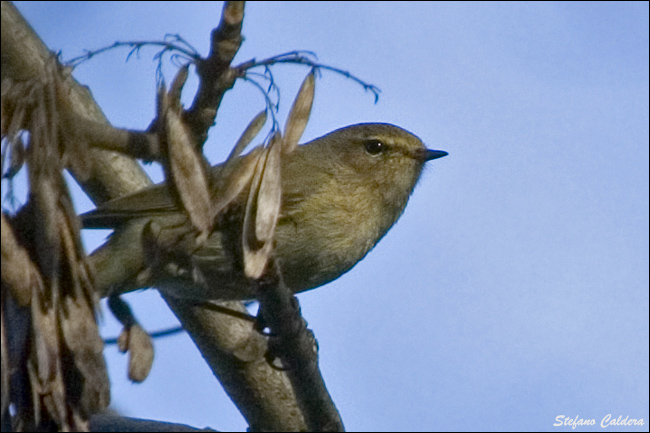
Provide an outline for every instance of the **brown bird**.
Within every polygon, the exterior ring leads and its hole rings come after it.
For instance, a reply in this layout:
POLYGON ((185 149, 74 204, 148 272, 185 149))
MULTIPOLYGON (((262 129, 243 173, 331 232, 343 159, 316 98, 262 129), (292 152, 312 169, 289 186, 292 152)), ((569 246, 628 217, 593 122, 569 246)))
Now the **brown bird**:
MULTIPOLYGON (((275 252, 286 285, 295 292, 316 288, 337 278, 349 270, 369 252, 400 217, 427 161, 447 156, 447 152, 427 149, 419 138, 402 128, 390 124, 368 123, 341 128, 301 146, 282 159, 281 172, 282 197, 280 215, 275 234, 275 252)), ((256 297, 240 266, 222 246, 224 233, 218 224, 204 245, 191 255, 191 265, 179 263, 180 273, 153 272, 146 279, 136 278, 145 268, 145 253, 142 240, 142 230, 150 221, 162 229, 187 224, 187 217, 175 204, 165 185, 159 184, 108 202, 81 217, 85 228, 109 228, 117 230, 106 244, 98 249, 91 258, 97 270, 97 283, 106 294, 115 289, 120 292, 153 286, 174 296, 206 300, 252 299, 256 297)), ((217 177, 223 165, 212 167, 212 175, 217 177)), ((245 193, 237 200, 245 204, 245 193)))

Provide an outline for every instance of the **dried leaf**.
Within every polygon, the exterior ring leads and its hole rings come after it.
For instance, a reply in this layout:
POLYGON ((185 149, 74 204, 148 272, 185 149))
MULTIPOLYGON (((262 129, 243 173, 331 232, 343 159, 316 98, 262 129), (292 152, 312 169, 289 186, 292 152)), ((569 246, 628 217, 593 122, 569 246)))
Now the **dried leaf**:
POLYGON ((37 426, 42 415, 41 401, 45 406, 49 416, 60 426, 67 425, 66 414, 66 397, 62 374, 62 355, 60 351, 61 345, 59 339, 57 319, 57 311, 60 306, 58 299, 58 286, 51 289, 52 299, 43 299, 37 291, 33 291, 33 295, 31 303, 32 327, 32 350, 29 362, 31 387, 36 421, 37 426))
POLYGON ((129 379, 135 382, 141 382, 145 380, 149 373, 153 364, 154 352, 151 337, 137 323, 129 329, 129 360, 128 375, 129 379))
POLYGON ((267 111, 265 110, 254 117, 242 134, 226 160, 225 164, 226 166, 235 158, 240 155, 243 151, 258 134, 265 123, 267 119, 267 111))
POLYGON ((250 182, 252 178, 259 160, 263 155, 263 149, 261 146, 256 148, 240 160, 236 164, 223 167, 219 172, 217 181, 218 187, 214 189, 218 192, 217 197, 213 197, 214 202, 212 208, 213 218, 220 214, 227 206, 233 202, 250 182))
POLYGON ((255 221, 255 232, 257 240, 261 242, 272 242, 274 237, 275 229, 280 212, 281 198, 281 158, 283 143, 283 139, 279 133, 273 136, 269 145, 269 152, 265 164, 257 200, 257 213, 255 221))
POLYGON ((58 276, 58 269, 60 261, 60 253, 58 216, 57 199, 59 192, 55 181, 44 173, 39 176, 35 175, 30 179, 32 202, 34 206, 32 216, 35 235, 35 240, 40 248, 35 249, 38 256, 37 265, 47 284, 53 285, 52 281, 58 276))
POLYGON ((269 148, 263 148, 256 164, 255 169, 248 194, 247 202, 245 210, 242 235, 244 269, 246 277, 253 278, 259 278, 263 273, 266 263, 264 256, 260 256, 260 249, 265 245, 260 245, 255 237, 255 229, 256 203, 264 167, 269 152, 269 148))
POLYGON ((181 97, 182 89, 184 86, 188 77, 189 67, 189 63, 180 68, 175 77, 171 85, 168 93, 169 101, 173 104, 171 108, 179 112, 182 107, 180 101, 181 97))
POLYGON ((117 343, 119 350, 123 353, 128 351, 129 355, 129 378, 136 382, 142 382, 147 376, 151 368, 153 361, 153 346, 150 337, 137 322, 127 302, 126 302, 117 295, 110 295, 108 301, 108 306, 111 311, 119 322, 123 325, 123 329, 118 338, 117 343))
MULTIPOLYGON (((14 177, 19 171, 22 167, 25 161, 26 153, 26 145, 24 142, 22 135, 18 135, 15 139, 9 141, 9 145, 11 148, 11 154, 10 164, 3 176, 10 179, 14 177)), ((3 160, 5 156, 3 153, 3 160)))
POLYGON ((250 143, 259 132, 265 123, 267 118, 267 113, 265 109, 257 115, 249 124, 241 136, 223 165, 218 170, 214 172, 214 182, 215 186, 212 198, 212 216, 213 220, 218 215, 230 204, 236 199, 250 181, 252 177, 259 158, 262 156, 262 147, 258 146, 247 155, 240 159, 237 159, 241 153, 250 143))
POLYGON ((164 119, 164 126, 161 132, 161 142, 166 144, 168 164, 168 175, 172 180, 177 194, 194 227, 199 231, 199 238, 204 241, 212 230, 211 206, 209 189, 202 158, 193 144, 192 135, 184 123, 181 115, 180 98, 180 90, 187 75, 187 68, 182 68, 176 77, 169 93, 160 95, 159 104, 159 113, 162 112, 160 119, 164 119))
POLYGON ((244 266, 245 274, 248 278, 259 279, 263 274, 266 268, 270 254, 272 250, 272 243, 268 242, 258 249, 254 250, 250 249, 245 243, 244 252, 244 266))
POLYGON ((244 269, 247 277, 256 279, 261 277, 266 267, 273 244, 273 235, 279 212, 281 193, 279 185, 280 174, 280 156, 282 144, 281 134, 277 133, 272 137, 269 147, 265 148, 257 163, 249 192, 244 219, 242 239, 243 243, 244 269))
POLYGON ((312 70, 307 76, 303 82, 292 107, 285 125, 284 140, 284 153, 288 154, 294 151, 297 146, 309 120, 314 97, 315 79, 315 70, 312 70))
POLYGON ((142 328, 139 324, 135 323, 127 327, 124 327, 117 339, 118 348, 123 353, 128 352, 129 356, 128 376, 130 380, 137 382, 141 382, 145 380, 151 369, 153 362, 154 354, 152 341, 150 336, 142 328))
POLYGON ((23 247, 19 245, 3 212, 1 216, 1 235, 2 281, 3 287, 8 287, 11 292, 12 297, 17 301, 20 306, 27 306, 31 300, 32 294, 32 290, 38 290, 38 286, 42 284, 38 272, 27 251, 23 247))
POLYGON ((110 391, 109 380, 103 355, 103 341, 99 335, 94 314, 94 306, 87 303, 82 299, 75 299, 67 295, 62 301, 64 308, 64 313, 60 314, 60 326, 63 334, 63 338, 71 356, 67 357, 83 378, 82 385, 74 387, 68 384, 70 394, 76 394, 72 400, 78 402, 81 406, 83 413, 87 415, 103 410, 110 402, 110 391))

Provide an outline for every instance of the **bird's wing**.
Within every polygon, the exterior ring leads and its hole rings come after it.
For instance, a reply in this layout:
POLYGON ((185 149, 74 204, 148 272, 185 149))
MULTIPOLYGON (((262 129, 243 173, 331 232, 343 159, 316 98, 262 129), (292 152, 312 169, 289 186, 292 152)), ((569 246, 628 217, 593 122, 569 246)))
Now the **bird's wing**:
POLYGON ((81 217, 84 228, 114 228, 130 219, 136 218, 139 216, 153 216, 178 211, 178 208, 167 186, 163 183, 147 187, 139 191, 109 201, 100 205, 97 209, 81 215, 81 217))
MULTIPOLYGON (((84 228, 105 228, 112 229, 131 219, 142 217, 150 217, 178 212, 179 208, 169 188, 165 183, 148 186, 139 191, 103 203, 96 209, 81 215, 82 222, 84 228)), ((302 204, 308 197, 323 189, 323 177, 312 176, 314 172, 323 172, 322 166, 318 165, 318 157, 310 154, 311 148, 307 146, 300 146, 283 165, 292 165, 282 169, 282 200, 281 219, 288 217, 292 214, 301 210, 302 204)), ((212 188, 218 188, 219 182, 215 181, 222 174, 223 164, 212 167, 209 174, 212 182, 212 188)), ((237 169, 236 164, 227 170, 227 172, 237 169)), ((213 197, 218 195, 218 191, 213 191, 213 197)), ((247 155, 238 160, 243 161, 247 155)))

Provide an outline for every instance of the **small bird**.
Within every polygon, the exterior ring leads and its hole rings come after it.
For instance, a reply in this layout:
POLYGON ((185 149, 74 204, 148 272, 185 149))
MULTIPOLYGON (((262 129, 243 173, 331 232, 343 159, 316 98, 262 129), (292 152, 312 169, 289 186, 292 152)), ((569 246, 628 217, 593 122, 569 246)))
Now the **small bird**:
MULTIPOLYGON (((447 156, 448 152, 427 149, 418 137, 397 126, 381 123, 364 123, 341 128, 301 146, 281 160, 282 201, 275 236, 275 254, 286 285, 295 293, 319 287, 345 274, 370 251, 400 217, 427 161, 447 156)), ((105 295, 119 286, 119 292, 153 286, 173 296, 204 300, 251 300, 256 296, 250 283, 243 274, 241 267, 223 247, 224 230, 217 224, 205 244, 192 254, 191 266, 199 271, 201 278, 196 278, 196 272, 151 273, 145 281, 137 277, 145 269, 145 253, 142 240, 142 232, 147 224, 153 223, 162 228, 187 224, 187 217, 175 204, 165 185, 159 184, 105 203, 93 211, 82 215, 84 228, 115 228, 115 234, 90 257, 96 269, 98 285, 105 295)), ((222 166, 218 165, 211 168, 212 175, 218 176, 222 166)))

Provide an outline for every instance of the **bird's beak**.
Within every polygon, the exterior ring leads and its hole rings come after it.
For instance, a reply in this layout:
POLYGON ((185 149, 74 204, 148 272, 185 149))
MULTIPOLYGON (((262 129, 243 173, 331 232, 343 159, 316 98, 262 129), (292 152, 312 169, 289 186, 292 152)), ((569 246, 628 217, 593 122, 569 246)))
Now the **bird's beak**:
POLYGON ((424 161, 428 161, 436 159, 441 158, 448 155, 448 152, 439 150, 435 150, 427 149, 424 152, 423 157, 424 161))

